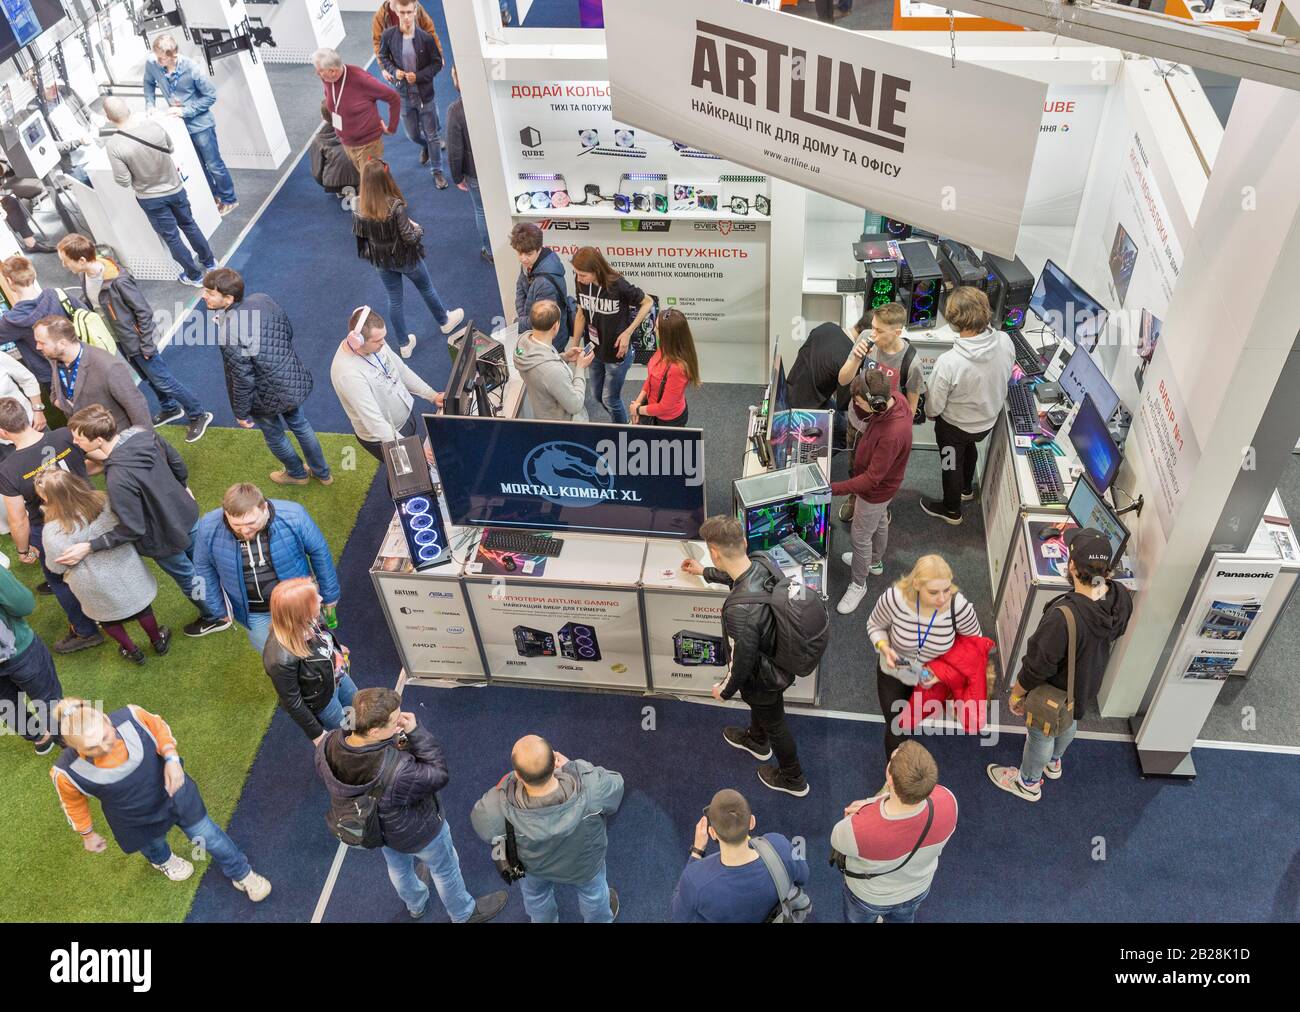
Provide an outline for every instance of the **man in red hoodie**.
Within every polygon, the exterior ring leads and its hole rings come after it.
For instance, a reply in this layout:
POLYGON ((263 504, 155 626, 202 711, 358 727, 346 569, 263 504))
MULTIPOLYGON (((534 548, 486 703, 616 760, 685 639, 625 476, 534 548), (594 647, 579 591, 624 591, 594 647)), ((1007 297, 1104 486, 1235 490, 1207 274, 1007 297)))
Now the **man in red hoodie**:
POLYGON ((333 127, 346 153, 360 172, 368 160, 383 157, 383 135, 395 132, 400 118, 401 100, 397 92, 372 76, 361 67, 345 64, 337 51, 329 48, 320 48, 313 55, 313 65, 324 86, 325 106, 333 127), (389 114, 387 123, 378 115, 377 102, 387 103, 389 114))
POLYGON ((854 611, 866 593, 868 574, 881 575, 888 536, 890 502, 901 485, 912 446, 912 409, 906 397, 892 393, 890 379, 880 370, 870 370, 855 376, 850 387, 852 400, 848 410, 867 425, 856 446, 853 478, 832 484, 832 495, 854 494, 857 498, 850 534, 853 550, 842 555, 843 561, 851 566, 851 580, 836 609, 840 614, 848 614, 854 611))

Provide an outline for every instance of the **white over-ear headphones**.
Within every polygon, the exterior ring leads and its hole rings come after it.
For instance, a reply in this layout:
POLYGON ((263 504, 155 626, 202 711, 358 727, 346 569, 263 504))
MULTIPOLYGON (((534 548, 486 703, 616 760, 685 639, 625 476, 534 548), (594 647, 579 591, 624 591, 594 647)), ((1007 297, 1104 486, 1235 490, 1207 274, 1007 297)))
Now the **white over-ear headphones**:
POLYGON ((352 351, 359 353, 365 341, 362 331, 371 311, 369 306, 358 307, 360 315, 354 328, 346 336, 345 340, 352 351))

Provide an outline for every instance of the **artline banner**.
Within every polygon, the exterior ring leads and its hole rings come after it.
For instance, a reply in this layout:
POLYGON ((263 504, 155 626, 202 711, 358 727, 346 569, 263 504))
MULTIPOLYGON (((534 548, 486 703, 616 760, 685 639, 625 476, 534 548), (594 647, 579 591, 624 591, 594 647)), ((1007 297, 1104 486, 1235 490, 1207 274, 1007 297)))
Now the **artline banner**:
POLYGON ((1047 88, 1043 83, 964 63, 952 69, 949 58, 873 39, 828 25, 727 0, 657 0, 653 3, 613 3, 606 11, 606 44, 615 119, 705 149, 746 166, 1008 257, 1014 254, 1047 88))

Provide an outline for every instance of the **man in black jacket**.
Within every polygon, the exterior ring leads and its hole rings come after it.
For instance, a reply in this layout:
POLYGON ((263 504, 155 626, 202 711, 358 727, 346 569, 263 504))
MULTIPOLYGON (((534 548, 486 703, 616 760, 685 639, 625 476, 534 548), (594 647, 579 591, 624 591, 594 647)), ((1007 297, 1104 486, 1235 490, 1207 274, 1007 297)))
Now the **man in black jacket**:
POLYGON ((64 237, 58 244, 58 254, 65 268, 80 278, 85 301, 100 313, 112 332, 122 355, 153 393, 159 404, 159 411, 152 416, 152 424, 156 426, 187 418, 186 442, 194 442, 201 438, 213 417, 190 390, 176 378, 167 365, 157 344, 153 310, 134 278, 125 268, 107 258, 98 256, 93 241, 76 233, 64 237))
MULTIPOLYGON (((459 189, 470 194, 481 244, 480 257, 488 264, 494 263, 486 221, 462 99, 458 97, 448 108, 446 126, 447 155, 451 177, 459 189)), ((460 91, 457 69, 452 67, 451 76, 454 87, 460 91)))
POLYGON ((700 529, 700 538, 706 542, 714 566, 706 568, 693 560, 683 561, 681 571, 733 588, 722 609, 723 630, 728 642, 729 669, 725 679, 713 687, 713 698, 726 701, 738 693, 751 709, 750 728, 726 727, 723 733, 725 742, 764 761, 776 754, 778 766, 760 766, 758 777, 769 788, 799 797, 806 796, 810 790, 798 760, 796 744, 784 718, 783 693, 794 681, 793 676, 777 667, 771 659, 776 651, 776 622, 769 605, 759 602, 735 602, 739 594, 770 593, 778 579, 767 567, 748 558, 746 538, 740 522, 733 517, 720 515, 708 518, 700 529))
POLYGON ((509 894, 502 889, 475 900, 465 886, 454 844, 437 795, 450 781, 442 750, 429 731, 418 724, 413 713, 400 711, 401 697, 392 689, 368 688, 358 692, 353 701, 353 730, 332 730, 317 747, 315 762, 318 773, 333 798, 359 799, 376 788, 381 778, 386 782, 378 795, 378 816, 389 878, 413 918, 421 918, 428 908, 429 877, 453 923, 488 921, 503 909, 509 894), (423 866, 423 876, 416 869, 417 861, 423 866))
POLYGON ((403 121, 408 137, 422 147, 421 164, 430 163, 435 186, 439 189, 446 189, 448 184, 442 170, 442 146, 438 136, 440 126, 434 90, 434 79, 443 66, 441 51, 436 38, 415 23, 420 0, 394 0, 393 5, 399 24, 386 29, 381 37, 378 53, 379 64, 393 81, 401 97, 403 121))
POLYGON ((244 279, 230 267, 208 271, 203 280, 202 300, 209 312, 207 322, 214 331, 221 353, 230 403, 239 426, 260 429, 269 448, 285 467, 268 475, 274 483, 305 486, 313 475, 325 486, 334 482, 317 435, 301 407, 314 387, 313 377, 293 348, 293 327, 283 308, 262 292, 245 295, 244 279), (291 443, 286 430, 293 431, 307 460, 306 467, 291 443))
POLYGON ((1042 777, 1055 780, 1062 776, 1062 756, 1075 736, 1078 721, 1098 694, 1113 644, 1125 633, 1133 609, 1132 596, 1126 587, 1110 579, 1112 546, 1108 538, 1097 529, 1074 529, 1065 537, 1070 556, 1068 567, 1074 590, 1048 602, 1036 631, 1030 636, 1017 680, 1010 691, 1009 708, 1013 714, 1024 717, 1024 696, 1044 683, 1067 691, 1069 631, 1062 609, 1068 608, 1074 616, 1076 628, 1076 663, 1073 720, 1054 738, 1030 727, 1019 767, 989 764, 985 771, 996 786, 1029 802, 1040 799, 1042 777))
POLYGON ((188 470, 179 453, 151 429, 129 428, 119 433, 115 419, 103 406, 94 404, 75 412, 67 424, 74 441, 90 461, 102 462, 109 502, 119 521, 115 529, 93 540, 72 546, 55 561, 66 566, 76 565, 93 551, 104 551, 130 542, 140 555, 153 559, 199 607, 199 617, 184 627, 186 635, 196 637, 230 628, 230 616, 212 612, 196 582, 193 560, 194 531, 199 517, 198 506, 187 485, 188 470))

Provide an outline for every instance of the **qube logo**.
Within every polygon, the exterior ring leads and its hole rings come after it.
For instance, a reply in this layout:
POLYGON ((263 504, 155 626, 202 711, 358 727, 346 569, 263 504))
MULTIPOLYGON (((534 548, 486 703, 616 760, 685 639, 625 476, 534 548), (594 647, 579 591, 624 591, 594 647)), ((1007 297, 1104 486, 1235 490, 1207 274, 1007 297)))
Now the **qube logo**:
POLYGON ((525 147, 532 148, 536 148, 540 146, 542 142, 541 134, 538 130, 532 127, 526 127, 520 130, 520 141, 525 147))
POLYGON ((536 495, 557 505, 569 507, 588 507, 616 497, 613 485, 613 476, 603 464, 601 457, 592 448, 565 441, 555 441, 537 445, 525 458, 523 466, 524 483, 501 483, 502 494, 536 495))

